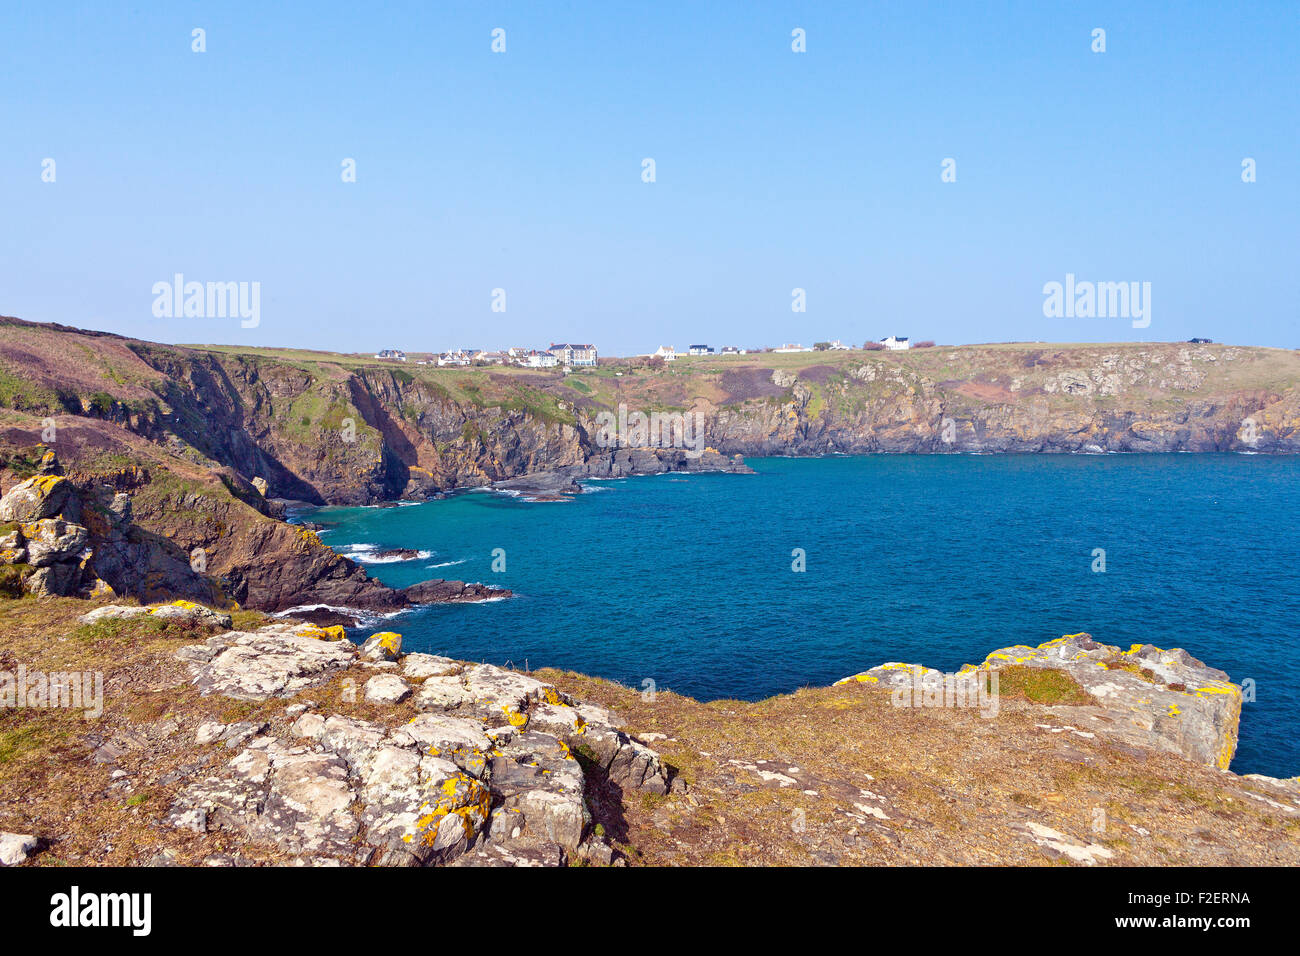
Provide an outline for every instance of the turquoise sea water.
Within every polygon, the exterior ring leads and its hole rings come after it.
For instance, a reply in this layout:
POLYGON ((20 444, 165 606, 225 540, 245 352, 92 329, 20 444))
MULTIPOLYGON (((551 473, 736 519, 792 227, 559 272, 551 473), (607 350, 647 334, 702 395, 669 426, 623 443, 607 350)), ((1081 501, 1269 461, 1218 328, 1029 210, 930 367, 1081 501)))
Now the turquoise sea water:
POLYGON ((755 475, 670 475, 591 483, 589 492, 564 503, 531 502, 485 491, 396 508, 325 508, 301 516, 327 525, 323 540, 345 554, 366 558, 366 545, 422 549, 421 559, 366 566, 374 576, 397 587, 435 576, 497 584, 516 592, 510 600, 419 609, 386 623, 404 635, 405 647, 474 660, 575 669, 641 688, 644 681, 701 699, 756 699, 808 685, 822 685, 890 659, 950 669, 981 660, 995 648, 1086 630, 1105 643, 1180 646, 1234 678, 1255 680, 1257 700, 1244 706, 1235 771, 1287 776, 1300 773, 1300 520, 1300 460, 1259 456, 884 456, 811 459, 752 459, 755 475), (806 572, 791 571, 796 547, 806 552, 806 572), (505 573, 492 571, 493 550, 505 550, 505 573), (1105 549, 1106 573, 1092 571, 1096 548, 1105 549))

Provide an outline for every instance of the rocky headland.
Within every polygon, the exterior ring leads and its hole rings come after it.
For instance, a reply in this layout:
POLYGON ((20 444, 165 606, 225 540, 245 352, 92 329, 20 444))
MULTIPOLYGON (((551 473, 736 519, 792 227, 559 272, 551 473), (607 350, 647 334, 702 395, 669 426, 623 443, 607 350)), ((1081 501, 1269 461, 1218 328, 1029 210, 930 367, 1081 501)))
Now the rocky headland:
POLYGON ((400 635, 378 632, 361 648, 341 637, 358 612, 506 596, 481 583, 435 580, 393 590, 326 546, 310 526, 286 521, 286 504, 382 504, 486 487, 535 498, 567 497, 584 480, 681 471, 749 472, 744 455, 866 453, 1300 452, 1300 354, 1283 350, 1183 344, 966 346, 897 353, 821 353, 614 364, 567 374, 544 370, 416 367, 324 352, 168 346, 80 330, 0 318, 0 671, 96 671, 104 676, 104 716, 90 723, 63 708, 9 707, 0 714, 0 863, 324 863, 405 865, 515 863, 1300 863, 1298 782, 1231 774, 1242 694, 1226 675, 1176 649, 1110 647, 1082 634, 999 651, 951 676, 904 663, 880 665, 829 688, 810 688, 751 704, 643 694, 597 679, 559 672, 527 673, 402 651, 400 635), (598 421, 624 407, 699 421, 692 448, 607 442, 598 421), (990 666, 998 672, 995 714, 988 705, 990 666))

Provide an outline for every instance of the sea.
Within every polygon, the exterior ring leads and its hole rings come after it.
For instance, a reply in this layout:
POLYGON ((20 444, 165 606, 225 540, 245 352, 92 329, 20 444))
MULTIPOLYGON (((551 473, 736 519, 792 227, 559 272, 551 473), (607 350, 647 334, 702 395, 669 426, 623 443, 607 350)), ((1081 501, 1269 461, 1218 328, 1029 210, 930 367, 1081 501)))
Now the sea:
POLYGON ((638 689, 667 689, 702 700, 754 700, 812 685, 825 685, 883 662, 900 661, 951 670, 1011 644, 1033 645, 1080 630, 1107 644, 1181 647, 1254 690, 1242 713, 1235 772, 1300 775, 1300 459, 1259 455, 901 455, 749 459, 755 474, 677 474, 588 482, 583 493, 559 502, 482 490, 393 507, 319 508, 295 515, 324 525, 323 541, 397 588, 436 576, 509 588, 512 597, 480 603, 423 607, 350 631, 358 641, 381 627, 402 632, 404 648, 515 667, 557 667, 605 677, 638 689), (379 555, 386 548, 414 548, 418 555, 403 560, 379 555))

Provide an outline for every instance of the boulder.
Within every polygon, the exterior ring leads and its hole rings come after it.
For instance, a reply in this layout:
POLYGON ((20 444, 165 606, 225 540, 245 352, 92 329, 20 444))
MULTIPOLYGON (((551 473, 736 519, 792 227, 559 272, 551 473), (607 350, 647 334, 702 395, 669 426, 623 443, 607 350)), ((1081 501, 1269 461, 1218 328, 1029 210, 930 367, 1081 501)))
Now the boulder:
POLYGON ((1177 754, 1194 761, 1227 770, 1235 752, 1243 691, 1222 671, 1209 667, 1181 648, 1164 649, 1148 644, 1134 644, 1127 650, 1097 642, 1086 632, 1059 637, 1034 647, 1017 645, 993 651, 980 665, 968 664, 952 675, 918 665, 888 663, 840 680, 837 684, 862 683, 891 688, 925 687, 927 682, 939 689, 945 680, 957 688, 964 680, 974 684, 980 672, 1014 666, 1060 670, 1068 675, 1087 693, 1087 703, 1052 705, 1051 716, 1132 745, 1177 754))
POLYGON ((4 832, 0 832, 0 866, 15 866, 24 862, 39 848, 40 840, 37 836, 4 832))
POLYGON ((426 752, 437 751, 434 755, 439 756, 446 752, 465 749, 483 751, 490 750, 493 743, 479 721, 438 714, 421 714, 402 727, 395 735, 400 739, 405 738, 426 752))
POLYGON ((314 622, 309 626, 298 629, 299 634, 320 640, 337 641, 346 639, 346 632, 344 626, 340 624, 322 625, 314 622))
POLYGON ((38 597, 61 596, 75 595, 81 588, 83 577, 83 568, 79 562, 57 562, 35 570, 23 580, 23 587, 31 594, 38 597))
POLYGON ((20 531, 15 530, 7 534, 0 536, 0 564, 12 564, 25 563, 27 558, 26 542, 20 531))
POLYGON ((396 661, 401 654, 402 638, 400 634, 393 632, 380 632, 373 635, 365 641, 361 648, 361 657, 365 660, 374 662, 389 661, 396 661))
POLYGON ((390 674, 381 674, 369 679, 364 686, 363 693, 364 699, 370 703, 394 705, 401 702, 411 695, 411 686, 399 676, 390 674))
POLYGON ((359 862, 356 841, 360 821, 349 811, 355 794, 349 785, 347 764, 337 755, 288 746, 270 738, 261 738, 233 758, 221 772, 192 784, 180 794, 165 821, 173 826, 203 832, 216 826, 240 831, 253 840, 275 844, 286 852, 299 855, 326 854, 359 862))
POLYGON ((177 620, 199 625, 207 625, 228 628, 232 626, 232 617, 228 614, 213 610, 193 602, 178 599, 170 604, 160 605, 150 610, 151 616, 166 620, 177 620))
POLYGON ((53 517, 61 513, 72 495, 73 486, 67 478, 52 474, 44 474, 28 479, 15 486, 0 499, 0 521, 30 522, 53 517))
POLYGON ((146 615, 150 612, 150 608, 146 606, 118 605, 105 605, 94 609, 82 615, 78 619, 81 623, 91 624, 101 620, 111 620, 132 618, 146 615))
POLYGON ((460 663, 448 658, 422 653, 409 653, 402 658, 403 674, 410 679, 423 680, 430 677, 439 677, 456 675, 463 671, 460 663))
POLYGON ((89 540, 89 532, 84 526, 66 521, 61 518, 44 518, 23 524, 21 530, 26 546, 28 555, 27 562, 34 567, 43 567, 62 561, 74 561, 79 559, 89 540))
POLYGON ((154 606, 106 605, 94 609, 79 617, 79 621, 88 624, 107 619, 125 619, 152 616, 163 620, 182 621, 194 624, 228 628, 232 626, 232 619, 229 614, 211 609, 190 601, 179 600, 168 604, 154 606))
POLYGON ((38 475, 63 475, 64 471, 58 460, 55 452, 51 449, 47 449, 43 454, 37 468, 38 475))
POLYGON ((474 701, 458 675, 436 676, 427 678, 416 693, 415 706, 422 711, 432 711, 453 710, 474 701))
POLYGON ((347 641, 323 641, 295 633, 293 625, 273 625, 255 632, 231 631, 216 637, 208 644, 182 648, 176 656, 190 663, 194 683, 204 695, 218 693, 238 699, 259 700, 271 697, 290 697, 302 690, 319 685, 353 662, 357 655, 356 646, 347 641))

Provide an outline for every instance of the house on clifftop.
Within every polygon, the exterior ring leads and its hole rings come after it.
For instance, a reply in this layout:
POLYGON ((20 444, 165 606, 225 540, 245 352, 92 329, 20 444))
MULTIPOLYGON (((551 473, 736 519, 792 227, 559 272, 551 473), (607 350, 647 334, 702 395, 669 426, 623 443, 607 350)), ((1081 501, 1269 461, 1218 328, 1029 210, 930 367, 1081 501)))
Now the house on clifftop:
POLYGON ((556 357, 558 361, 566 367, 575 366, 595 366, 597 362, 597 350, 595 346, 590 344, 573 344, 562 343, 550 345, 547 351, 556 357))

